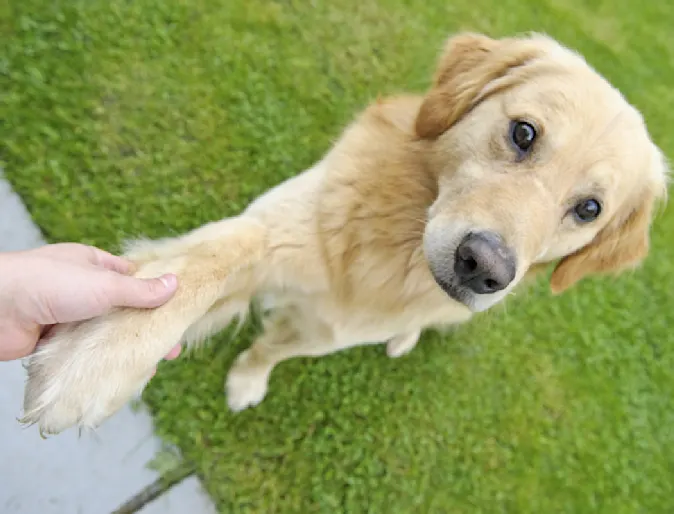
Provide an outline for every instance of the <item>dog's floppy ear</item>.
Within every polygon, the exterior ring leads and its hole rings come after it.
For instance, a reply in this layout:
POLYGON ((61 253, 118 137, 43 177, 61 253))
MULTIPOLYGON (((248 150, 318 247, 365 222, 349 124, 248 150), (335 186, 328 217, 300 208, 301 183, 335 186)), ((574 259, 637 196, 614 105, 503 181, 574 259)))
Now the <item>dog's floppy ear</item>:
POLYGON ((618 273, 638 266, 649 253, 650 240, 649 233, 656 201, 666 199, 667 193, 666 176, 669 170, 662 155, 658 153, 652 169, 654 173, 651 187, 645 188, 632 208, 626 216, 617 217, 601 230, 590 244, 561 260, 556 266, 551 276, 550 283, 553 294, 559 294, 589 275, 603 273, 618 273))
POLYGON ((521 66, 542 52, 541 48, 534 44, 531 39, 493 39, 485 35, 470 33, 465 33, 453 37, 448 40, 438 63, 432 87, 425 97, 417 116, 415 129, 418 136, 425 139, 436 138, 448 129, 468 110, 474 105, 488 84, 506 75, 512 68, 521 66))
POLYGON ((576 252, 562 259, 555 268, 551 276, 550 285, 553 293, 558 294, 569 288, 588 275, 612 272, 616 273, 636 266, 647 256, 649 249, 649 232, 653 199, 649 196, 621 222, 610 224, 601 231, 590 244, 576 252))

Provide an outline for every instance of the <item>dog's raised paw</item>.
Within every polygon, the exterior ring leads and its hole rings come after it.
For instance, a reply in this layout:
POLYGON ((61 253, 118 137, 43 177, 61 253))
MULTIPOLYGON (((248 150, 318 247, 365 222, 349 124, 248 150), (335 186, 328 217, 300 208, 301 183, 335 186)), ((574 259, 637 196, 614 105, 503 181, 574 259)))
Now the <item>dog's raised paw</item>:
POLYGON ((154 370, 153 356, 141 355, 119 323, 120 319, 115 324, 108 316, 80 323, 62 325, 49 336, 27 360, 27 380, 24 396, 24 415, 19 421, 26 425, 37 425, 41 434, 54 435, 72 427, 83 429, 94 429, 118 410, 147 384, 154 370))

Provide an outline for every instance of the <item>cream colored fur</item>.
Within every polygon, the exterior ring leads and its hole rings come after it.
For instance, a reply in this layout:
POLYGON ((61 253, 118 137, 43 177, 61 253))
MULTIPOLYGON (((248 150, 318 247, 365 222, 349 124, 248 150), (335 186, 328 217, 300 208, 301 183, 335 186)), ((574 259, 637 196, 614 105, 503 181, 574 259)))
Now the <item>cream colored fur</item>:
POLYGON ((179 291, 168 303, 154 310, 121 309, 96 319, 58 327, 29 360, 24 422, 38 424, 43 433, 57 433, 72 426, 96 427, 146 385, 157 362, 178 342, 192 344, 221 329, 245 314, 254 300, 268 310, 264 332, 237 360, 227 376, 226 389, 229 406, 236 411, 260 403, 267 391, 269 374, 277 363, 298 356, 319 356, 358 345, 386 343, 388 356, 398 357, 412 350, 424 328, 466 322, 476 313, 497 304, 534 270, 557 261, 551 280, 555 291, 562 291, 588 274, 621 270, 637 265, 648 253, 648 234, 654 202, 666 194, 665 160, 650 139, 639 113, 578 55, 542 35, 496 40, 478 34, 461 34, 449 39, 428 94, 393 97, 373 103, 345 129, 336 143, 316 165, 265 193, 238 216, 208 224, 180 237, 131 243, 124 254, 137 264, 137 277, 153 277, 169 271, 179 276, 179 291), (443 292, 430 269, 451 259, 458 240, 471 229, 497 231, 517 256, 517 278, 505 290, 459 302, 443 292), (539 145, 530 160, 518 161, 506 142, 509 120, 522 117, 534 120, 541 130, 539 145), (567 214, 576 198, 591 194, 602 197, 602 215, 592 223, 580 226, 567 214))

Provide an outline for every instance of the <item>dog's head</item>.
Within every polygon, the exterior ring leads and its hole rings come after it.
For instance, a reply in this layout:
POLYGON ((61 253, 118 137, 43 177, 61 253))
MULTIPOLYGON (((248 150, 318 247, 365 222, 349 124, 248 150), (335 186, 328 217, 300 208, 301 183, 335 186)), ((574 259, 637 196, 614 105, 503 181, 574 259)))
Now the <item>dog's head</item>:
POLYGON ((463 34, 449 39, 439 63, 434 82, 418 113, 415 128, 418 137, 429 142, 429 164, 438 179, 438 197, 430 208, 424 236, 424 251, 435 280, 453 298, 480 312, 499 302, 535 266, 558 261, 550 279, 553 292, 561 292, 589 274, 621 271, 639 264, 648 253, 650 226, 656 202, 667 197, 667 170, 664 157, 649 136, 641 115, 623 96, 585 62, 581 56, 542 35, 497 40, 478 34, 463 34))

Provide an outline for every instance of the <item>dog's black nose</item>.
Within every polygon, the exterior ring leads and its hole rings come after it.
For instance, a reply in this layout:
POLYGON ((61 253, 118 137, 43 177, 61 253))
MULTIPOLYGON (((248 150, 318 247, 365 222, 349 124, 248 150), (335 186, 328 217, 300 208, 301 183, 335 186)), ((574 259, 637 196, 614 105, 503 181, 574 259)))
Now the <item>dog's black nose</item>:
POLYGON ((485 231, 467 235, 456 249, 454 271, 460 284, 478 294, 492 294, 505 288, 515 279, 516 269, 516 262, 514 254, 504 243, 500 236, 492 232, 485 231))

